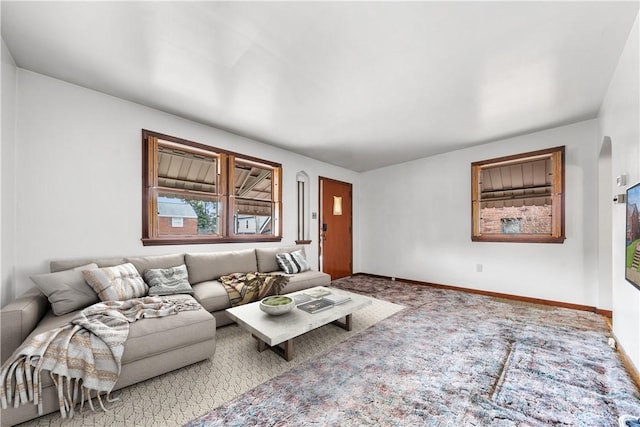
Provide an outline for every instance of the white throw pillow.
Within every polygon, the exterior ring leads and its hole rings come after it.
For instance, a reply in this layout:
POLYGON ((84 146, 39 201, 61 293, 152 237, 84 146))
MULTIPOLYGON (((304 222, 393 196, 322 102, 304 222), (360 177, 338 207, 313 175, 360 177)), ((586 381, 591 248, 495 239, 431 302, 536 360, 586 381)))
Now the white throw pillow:
POLYGON ((129 263, 125 263, 117 266, 82 271, 85 279, 98 295, 101 301, 109 301, 126 300, 146 296, 148 291, 148 287, 133 264, 129 263))

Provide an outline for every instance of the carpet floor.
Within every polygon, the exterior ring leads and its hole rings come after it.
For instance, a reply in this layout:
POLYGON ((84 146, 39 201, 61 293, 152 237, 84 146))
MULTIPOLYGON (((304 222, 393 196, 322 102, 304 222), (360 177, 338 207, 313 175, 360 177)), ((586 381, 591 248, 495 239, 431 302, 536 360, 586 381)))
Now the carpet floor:
POLYGON ((307 361, 365 330, 371 326, 401 310, 403 306, 377 299, 372 299, 372 304, 354 314, 352 331, 347 331, 332 325, 321 327, 294 340, 294 359, 289 363, 271 351, 259 353, 256 348, 256 340, 247 332, 236 325, 223 326, 217 330, 216 352, 213 358, 122 389, 112 394, 120 400, 107 404, 108 412, 91 412, 86 405, 82 412, 77 412, 72 420, 62 420, 58 411, 23 424, 22 426, 174 426, 182 425, 206 412, 239 396, 262 383, 307 361))
POLYGON ((358 276, 332 282, 334 286, 351 290, 403 305, 407 308, 331 349, 264 383, 233 400, 190 422, 188 426, 301 426, 305 425, 358 426, 404 426, 411 425, 456 426, 537 426, 560 425, 583 426, 617 426, 617 417, 622 414, 640 415, 640 394, 615 352, 607 344, 610 332, 603 318, 597 314, 561 308, 540 307, 530 304, 513 304, 485 296, 407 284, 376 278, 358 276))

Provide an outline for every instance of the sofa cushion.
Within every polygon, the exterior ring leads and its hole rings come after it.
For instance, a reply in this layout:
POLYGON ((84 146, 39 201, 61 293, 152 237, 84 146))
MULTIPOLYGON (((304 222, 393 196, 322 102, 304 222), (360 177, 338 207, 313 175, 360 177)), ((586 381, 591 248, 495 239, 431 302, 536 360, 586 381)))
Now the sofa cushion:
POLYGON ((276 254, 283 253, 289 253, 298 250, 302 250, 303 254, 305 253, 304 246, 297 245, 293 246, 270 248, 258 248, 255 250, 256 254, 258 272, 267 273, 273 272, 281 270, 276 258, 276 254))
POLYGON ((309 270, 311 269, 302 251, 301 250, 297 250, 290 253, 282 253, 276 254, 277 263, 285 273, 290 274, 295 274, 309 270))
POLYGON ((185 264, 174 267, 168 268, 145 269, 144 278, 149 286, 148 295, 153 296, 180 294, 193 294, 192 288, 188 281, 188 274, 185 264))
POLYGON ((94 269, 98 268, 97 264, 92 263, 69 270, 31 276, 31 278, 40 290, 49 299, 53 313, 58 316, 84 308, 99 301, 98 295, 85 280, 83 275, 82 270, 94 269))
POLYGON ((217 280, 208 281, 202 282, 192 285, 193 291, 193 296, 207 311, 212 312, 223 310, 231 307, 228 294, 222 283, 217 280))
MULTIPOLYGON (((142 319, 145 321, 137 321, 131 324, 129 336, 125 345, 122 361, 126 363, 146 358, 151 355, 162 353, 215 338, 216 323, 214 317, 203 308, 196 310, 182 311, 177 314, 158 318, 142 319)), ((171 295, 164 298, 170 299, 171 295)))
MULTIPOLYGON (((215 338, 216 323, 214 317, 201 307, 199 310, 183 311, 176 314, 158 318, 147 318, 138 320, 130 324, 129 334, 124 347, 124 352, 122 356, 122 365, 155 355, 215 338)), ((30 337, 57 327, 63 326, 72 320, 79 312, 74 312, 61 316, 56 316, 49 312, 42 320, 37 327, 29 336, 30 337)), ((50 382, 49 375, 43 375, 43 383, 50 382)), ((186 298, 183 294, 180 298, 186 298)), ((167 300, 172 298, 168 295, 167 300)))
POLYGON ((86 281, 97 293, 100 300, 104 301, 125 300, 140 297, 147 295, 148 287, 132 263, 126 263, 116 266, 81 271, 86 281))
POLYGON ((331 282, 330 275, 325 273, 313 270, 309 270, 298 274, 290 275, 289 277, 289 281, 283 289, 281 293, 285 294, 318 286, 329 286, 331 282))
POLYGON ((216 253, 207 253, 185 254, 185 261, 189 274, 189 280, 192 285, 198 283, 217 279, 221 276, 239 272, 253 272, 257 271, 257 265, 255 251, 253 248, 248 250, 232 251, 228 251, 216 253))
POLYGON ((125 261, 133 264, 136 268, 140 275, 144 275, 144 272, 149 269, 165 269, 182 265, 185 263, 184 258, 184 254, 178 254, 162 255, 156 256, 134 257, 129 257, 125 258, 125 261))

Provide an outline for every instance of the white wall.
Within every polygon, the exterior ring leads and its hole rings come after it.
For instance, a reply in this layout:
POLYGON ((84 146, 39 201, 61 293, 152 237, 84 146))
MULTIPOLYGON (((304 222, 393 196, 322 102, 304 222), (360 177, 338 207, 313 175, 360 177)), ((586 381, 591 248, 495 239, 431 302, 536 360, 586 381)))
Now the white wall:
MULTIPOLYGON (((628 186, 640 182, 640 87, 639 82, 640 70, 639 63, 640 43, 639 22, 637 17, 600 110, 599 119, 599 142, 608 136, 611 140, 612 152, 612 173, 609 182, 613 193, 622 193, 625 189, 616 187, 614 176, 628 174, 628 186)), ((613 324, 614 332, 625 351, 629 356, 637 369, 640 370, 640 291, 626 281, 624 272, 625 258, 624 246, 626 223, 625 205, 612 205, 612 223, 611 244, 612 248, 613 324)))
POLYGON ((610 138, 600 140, 600 151, 598 161, 598 285, 598 302, 597 307, 610 310, 612 306, 612 230, 612 207, 614 195, 619 194, 625 190, 617 187, 614 193, 612 190, 612 150, 610 138))
POLYGON ((592 306, 596 306, 597 282, 597 122, 593 120, 435 156, 364 173, 361 178, 361 267, 364 272, 442 284, 592 306), (471 241, 471 162, 562 145, 566 146, 565 174, 566 182, 566 241, 562 244, 490 243, 471 241), (476 272, 476 264, 482 264, 482 272, 476 272))
MULTIPOLYGON (((141 129, 147 129, 281 163, 283 167, 283 245, 293 244, 297 232, 296 173, 302 169, 310 175, 311 213, 318 210, 318 175, 353 183, 354 200, 358 200, 359 174, 181 118, 18 68, 18 110, 15 178, 15 191, 17 195, 15 275, 17 294, 32 286, 29 276, 35 273, 48 271, 48 260, 60 258, 233 250, 259 246, 274 246, 278 243, 171 246, 142 247, 141 241, 141 129)), ((312 264, 317 265, 317 220, 310 220, 313 243, 306 248, 312 264)), ((354 252, 358 251, 359 230, 356 223, 354 229, 354 252)), ((358 216, 358 205, 354 204, 354 216, 358 216)))
POLYGON ((1 99, 1 134, 2 140, 0 150, 0 173, 1 179, 0 196, 0 219, 1 229, 0 236, 1 240, 0 249, 0 305, 3 305, 14 298, 13 275, 13 268, 15 257, 15 224, 14 157, 16 144, 15 140, 17 69, 14 61, 3 40, 2 39, 1 99))

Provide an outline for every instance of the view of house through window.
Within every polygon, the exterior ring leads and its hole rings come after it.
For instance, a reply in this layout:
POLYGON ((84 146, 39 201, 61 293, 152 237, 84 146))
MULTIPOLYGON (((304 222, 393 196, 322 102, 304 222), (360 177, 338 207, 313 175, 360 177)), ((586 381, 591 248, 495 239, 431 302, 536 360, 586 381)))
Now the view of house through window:
POLYGON ((143 241, 145 245, 225 242, 234 241, 269 241, 280 240, 280 189, 281 165, 195 143, 143 130, 144 181, 143 186, 143 241))
POLYGON ((272 230, 274 205, 273 200, 273 168, 236 159, 234 169, 234 233, 239 234, 270 234, 272 230))
POLYGON ((174 235, 178 234, 189 235, 213 235, 220 234, 217 232, 218 216, 218 204, 204 199, 191 199, 189 196, 169 193, 160 193, 157 200, 158 228, 159 235, 174 235), (169 226, 167 220, 162 219, 166 217, 171 218, 171 223, 169 226), (173 230, 173 228, 183 228, 180 230, 173 230))

